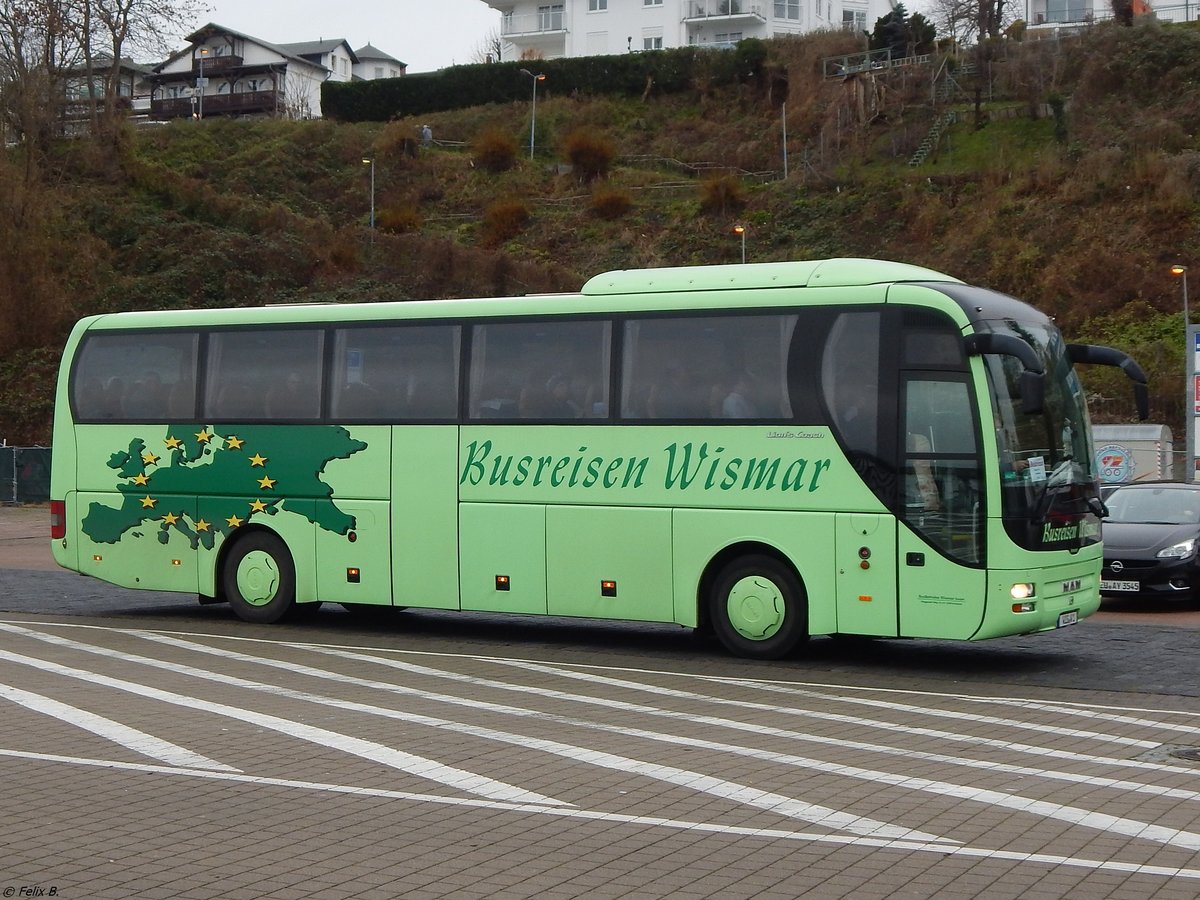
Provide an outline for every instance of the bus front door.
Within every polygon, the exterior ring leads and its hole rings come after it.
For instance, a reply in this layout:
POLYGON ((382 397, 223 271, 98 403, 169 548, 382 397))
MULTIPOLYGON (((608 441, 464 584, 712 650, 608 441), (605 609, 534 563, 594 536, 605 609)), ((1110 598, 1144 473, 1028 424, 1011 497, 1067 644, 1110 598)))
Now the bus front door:
POLYGON ((859 513, 838 513, 836 517, 836 535, 835 544, 837 629, 838 633, 880 636, 898 636, 896 533, 895 517, 887 514, 859 513))

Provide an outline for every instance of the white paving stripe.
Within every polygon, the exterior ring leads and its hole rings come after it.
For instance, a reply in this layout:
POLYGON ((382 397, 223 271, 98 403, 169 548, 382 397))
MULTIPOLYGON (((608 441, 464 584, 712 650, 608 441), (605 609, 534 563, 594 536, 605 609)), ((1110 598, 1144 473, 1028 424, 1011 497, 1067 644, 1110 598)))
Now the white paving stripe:
MULTIPOLYGON (((120 660, 162 669, 230 686, 236 686, 280 696, 419 724, 537 750, 616 771, 636 774, 774 813, 781 816, 808 821, 825 827, 878 837, 936 842, 946 840, 938 836, 850 814, 688 770, 646 762, 577 746, 484 728, 432 717, 343 700, 238 678, 234 676, 99 647, 9 624, 0 624, 0 629, 16 633, 52 644, 120 660)), ((188 649, 264 665, 260 658, 181 641, 188 649)), ((351 684, 360 683, 383 690, 396 687, 389 684, 345 677, 313 668, 320 678, 351 684)), ((168 642, 176 639, 135 631, 118 632, 168 642)), ((525 710, 516 710, 519 714, 539 718, 550 718, 525 710)), ((40 663, 19 658, 15 660, 34 666, 40 663)), ((485 704, 461 703, 478 708, 490 708, 485 704)), ((11 656, 0 651, 0 658, 11 656)))
POLYGON ((0 696, 30 710, 52 717, 118 744, 136 753, 176 766, 235 772, 242 770, 213 760, 192 751, 126 725, 50 698, 5 684, 0 684, 0 696))
MULTIPOLYGON (((558 666, 517 660, 488 659, 484 661, 526 670, 556 675, 560 677, 650 694, 656 697, 669 697, 743 709, 750 709, 790 716, 867 727, 900 734, 920 736, 1002 750, 1006 752, 1051 757, 1057 761, 1075 761, 1159 772, 1196 775, 1195 767, 1172 766, 1148 761, 1081 753, 1056 747, 1043 747, 1002 739, 988 738, 843 714, 822 712, 753 701, 732 700, 711 695, 583 672, 558 666)), ((308 645, 320 652, 335 655, 345 651, 308 645)), ((729 681, 738 686, 759 687, 759 682, 729 681)), ((835 696, 818 695, 835 705, 843 699, 835 696)), ((1156 749, 1161 744, 1153 742, 1139 742, 1156 749)), ((704 680, 720 682, 724 680, 704 675, 704 680)), ((804 739, 819 742, 820 738, 804 735, 804 739)), ((977 767, 988 768, 991 764, 979 763, 977 767)))
POLYGON ((974 702, 985 704, 1002 704, 1014 706, 1018 708, 1050 712, 1061 715, 1070 715, 1084 718, 1101 720, 1107 723, 1117 723, 1159 729, 1200 738, 1200 728, 1195 726, 1167 722, 1120 714, 1114 711, 1083 709, 1077 706, 1033 701, 1006 701, 989 698, 969 698, 974 702))
MULTIPOLYGON (((440 702, 634 737, 675 745, 710 750, 754 758, 768 763, 786 765, 840 776, 1009 809, 1088 828, 1152 841, 1193 851, 1200 850, 1200 834, 1051 802, 1036 800, 1011 793, 846 765, 737 745, 618 726, 426 691, 342 674, 301 664, 260 657, 158 634, 132 631, 142 638, 186 650, 280 669, 317 678, 440 702)), ((374 659, 380 664, 402 668, 411 665, 397 661, 374 659)), ((528 746, 539 746, 542 742, 530 740, 528 746)))
POLYGON ((745 839, 782 840, 876 849, 932 853, 939 856, 1002 860, 1055 867, 1066 866, 1124 874, 1200 879, 1199 869, 979 848, 851 835, 791 831, 605 812, 567 807, 551 807, 529 804, 505 803, 474 798, 449 797, 381 789, 255 776, 208 772, 197 770, 0 749, 0 757, 197 779, 322 792, 359 797, 381 798, 460 807, 485 809, 636 826, 664 827, 745 839))
MULTIPOLYGON (((741 721, 677 711, 617 700, 489 679, 376 656, 370 653, 309 644, 293 644, 300 649, 359 662, 364 661, 413 673, 486 688, 536 696, 693 723, 704 723, 717 727, 835 747, 979 769, 991 772, 1043 778, 1185 800, 1200 799, 1198 791, 1099 776, 991 761, 883 745, 879 743, 827 737, 741 721)), ((659 696, 665 693, 653 685, 608 679, 551 666, 522 663, 521 668, 596 683, 602 682, 659 696)), ((1128 765, 1128 760, 1038 747, 1039 755, 1053 756, 1060 761, 1078 761, 1113 766, 1128 765)), ((686 699, 745 708, 757 705, 688 692, 686 699)), ((1136 767, 1152 769, 1156 772, 1173 771, 1191 776, 1197 774, 1194 768, 1167 766, 1139 761, 1136 767)), ((1003 740, 991 740, 987 744, 1009 751, 1023 747, 1003 740)), ((762 705, 769 712, 787 712, 789 708, 762 705)), ((855 724, 874 726, 874 720, 849 719, 855 724)), ((938 732, 954 742, 960 739, 956 733, 938 732)))
POLYGON ((535 803, 560 804, 557 800, 376 743, 278 717, 174 693, 80 669, 0 650, 0 659, 119 690, 177 706, 204 711, 231 718, 354 755, 467 792, 504 800, 522 800, 535 803))

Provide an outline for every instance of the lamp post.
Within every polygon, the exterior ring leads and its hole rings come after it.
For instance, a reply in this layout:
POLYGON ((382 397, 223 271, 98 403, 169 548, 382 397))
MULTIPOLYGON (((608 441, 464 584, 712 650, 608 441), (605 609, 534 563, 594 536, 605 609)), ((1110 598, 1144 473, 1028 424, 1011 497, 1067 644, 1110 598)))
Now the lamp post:
POLYGON ((1187 265, 1176 264, 1169 269, 1173 275, 1181 278, 1184 316, 1184 338, 1185 403, 1184 412, 1185 444, 1187 455, 1184 471, 1184 481, 1193 482, 1195 473, 1194 423, 1196 399, 1193 382, 1193 352, 1190 337, 1190 319, 1188 295, 1187 265))
POLYGON ((375 226, 375 163, 373 157, 362 157, 362 163, 369 166, 370 172, 370 241, 373 245, 374 240, 375 226))
POLYGON ((746 226, 742 224, 738 224, 733 227, 733 232, 741 237, 741 263, 746 264, 746 226))
POLYGON ((209 47, 199 47, 199 76, 197 80, 197 86, 199 94, 198 119, 202 120, 204 115, 204 98, 206 83, 204 75, 204 62, 209 52, 209 47))
POLYGON ((530 160, 534 158, 536 118, 537 85, 539 81, 545 80, 545 74, 540 73, 536 75, 527 69, 521 68, 520 72, 525 75, 531 77, 533 84, 530 139, 530 160))

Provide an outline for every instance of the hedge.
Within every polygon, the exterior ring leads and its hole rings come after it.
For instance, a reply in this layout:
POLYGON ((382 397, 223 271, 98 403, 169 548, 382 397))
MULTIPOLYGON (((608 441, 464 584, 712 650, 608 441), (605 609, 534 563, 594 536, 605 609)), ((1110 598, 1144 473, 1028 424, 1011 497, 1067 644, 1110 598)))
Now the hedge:
POLYGON ((486 104, 526 100, 532 85, 522 69, 547 76, 538 89, 548 96, 613 94, 640 97, 649 87, 653 92, 676 93, 692 89, 702 80, 713 85, 727 85, 758 78, 766 58, 765 42, 753 38, 740 41, 732 51, 688 47, 627 54, 456 66, 431 73, 408 75, 397 78, 352 82, 326 82, 322 87, 321 109, 326 117, 346 122, 377 121, 486 104))

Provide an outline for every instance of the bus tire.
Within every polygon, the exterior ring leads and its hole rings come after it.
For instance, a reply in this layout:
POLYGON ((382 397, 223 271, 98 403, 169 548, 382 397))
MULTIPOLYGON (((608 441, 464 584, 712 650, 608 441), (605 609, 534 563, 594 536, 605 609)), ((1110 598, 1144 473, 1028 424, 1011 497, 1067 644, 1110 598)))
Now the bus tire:
POLYGON ((283 541, 275 534, 264 531, 254 531, 241 536, 230 549, 223 566, 222 579, 225 595, 236 615, 245 621, 260 624, 272 624, 280 621, 292 613, 295 607, 295 571, 293 561, 283 541))
POLYGON ((807 638, 807 600, 801 583, 789 567, 776 558, 765 555, 751 555, 732 560, 714 579, 708 600, 709 620, 717 637, 726 649, 737 656, 763 660, 779 659, 788 655, 807 638))

